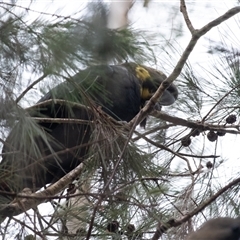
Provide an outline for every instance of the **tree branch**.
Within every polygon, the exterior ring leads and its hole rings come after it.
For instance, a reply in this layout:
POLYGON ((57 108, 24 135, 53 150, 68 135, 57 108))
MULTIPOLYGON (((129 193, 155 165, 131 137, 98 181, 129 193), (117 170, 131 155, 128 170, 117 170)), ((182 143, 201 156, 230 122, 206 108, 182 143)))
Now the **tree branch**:
POLYGON ((48 74, 44 73, 43 75, 33 82, 21 93, 19 97, 17 97, 16 102, 17 104, 29 90, 35 86, 33 85, 35 85, 44 79, 48 74))
POLYGON ((162 111, 155 111, 150 114, 151 115, 155 117, 172 123, 177 126, 183 126, 194 129, 197 129, 201 131, 213 130, 214 131, 222 131, 226 133, 235 134, 240 134, 240 131, 236 130, 227 129, 228 127, 231 128, 239 129, 239 124, 235 125, 231 125, 226 128, 226 124, 218 125, 205 123, 198 121, 187 120, 179 117, 169 115, 162 111))
MULTIPOLYGON (((231 17, 240 12, 240 7, 236 7, 231 9, 221 16, 214 20, 210 22, 199 30, 194 30, 188 15, 184 0, 181 0, 181 10, 183 14, 186 23, 189 29, 192 34, 192 37, 188 45, 184 51, 176 66, 171 74, 165 80, 158 89, 157 91, 146 105, 136 117, 137 121, 140 121, 148 115, 150 111, 154 106, 163 93, 168 87, 180 74, 183 67, 197 42, 200 38, 214 27, 217 26, 231 17)), ((214 201, 222 194, 228 190, 233 186, 240 182, 240 178, 237 178, 223 188, 210 198, 203 204, 197 208, 189 214, 183 218, 177 221, 173 220, 168 221, 166 225, 159 224, 158 228, 152 238, 152 240, 156 240, 160 238, 164 232, 168 230, 169 228, 178 226, 187 221, 192 217, 202 211, 206 207, 214 201)), ((188 121, 183 119, 177 119, 184 124, 188 121)), ((136 121, 134 118, 133 122, 136 121)))
POLYGON ((45 201, 48 197, 56 195, 75 179, 79 176, 83 169, 83 163, 81 163, 74 169, 67 174, 55 183, 50 186, 44 190, 30 195, 31 198, 24 198, 20 200, 13 203, 1 205, 0 214, 2 222, 6 217, 11 217, 17 215, 18 215, 29 210, 30 209, 34 208, 40 204, 45 202, 45 201))
POLYGON ((191 33, 193 34, 195 30, 189 18, 186 5, 185 2, 185 0, 180 0, 180 10, 182 13, 185 20, 187 26, 191 33))
POLYGON ((169 220, 166 224, 159 224, 158 228, 157 229, 152 238, 152 240, 158 240, 162 235, 162 234, 168 230, 173 227, 177 227, 186 222, 195 215, 196 215, 202 211, 209 205, 213 202, 221 195, 229 190, 236 185, 238 185, 240 182, 240 178, 237 178, 222 188, 215 194, 203 203, 203 204, 196 208, 191 212, 181 219, 177 220, 172 220, 174 219, 169 220))
POLYGON ((195 30, 193 34, 192 33, 192 37, 182 55, 174 69, 172 73, 163 81, 161 85, 146 105, 138 114, 134 119, 132 119, 130 123, 129 123, 131 127, 133 127, 141 122, 151 111, 164 92, 176 78, 180 75, 181 71, 187 60, 194 48, 200 38, 214 27, 217 26, 231 17, 240 12, 240 7, 236 7, 231 9, 224 14, 218 18, 209 23, 200 29, 199 30, 195 30))

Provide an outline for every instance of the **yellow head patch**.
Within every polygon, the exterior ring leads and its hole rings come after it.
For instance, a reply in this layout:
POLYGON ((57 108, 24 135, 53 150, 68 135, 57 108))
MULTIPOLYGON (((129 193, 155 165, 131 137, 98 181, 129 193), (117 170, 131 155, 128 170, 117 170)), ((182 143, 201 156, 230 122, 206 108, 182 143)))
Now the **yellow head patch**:
POLYGON ((151 78, 151 77, 148 71, 144 68, 140 66, 137 66, 136 69, 135 68, 137 78, 141 80, 141 81, 145 81, 147 79, 151 78))
POLYGON ((150 92, 148 88, 141 88, 140 91, 141 91, 140 95, 141 93, 141 98, 144 100, 149 100, 152 96, 154 94, 150 93, 150 92))

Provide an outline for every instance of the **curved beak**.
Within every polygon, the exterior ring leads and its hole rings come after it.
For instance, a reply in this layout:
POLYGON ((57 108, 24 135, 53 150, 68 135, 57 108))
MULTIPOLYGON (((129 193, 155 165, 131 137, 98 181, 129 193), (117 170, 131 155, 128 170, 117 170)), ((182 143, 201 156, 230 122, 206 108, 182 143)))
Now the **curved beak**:
POLYGON ((175 85, 173 84, 171 84, 169 88, 165 90, 165 91, 162 96, 158 102, 158 104, 162 105, 163 106, 168 106, 174 103, 176 100, 178 96, 178 91, 175 85))

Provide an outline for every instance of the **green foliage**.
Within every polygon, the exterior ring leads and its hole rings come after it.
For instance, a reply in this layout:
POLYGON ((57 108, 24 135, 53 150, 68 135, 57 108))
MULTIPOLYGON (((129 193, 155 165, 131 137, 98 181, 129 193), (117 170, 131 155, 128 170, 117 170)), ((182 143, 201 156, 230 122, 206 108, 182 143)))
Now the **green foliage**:
MULTIPOLYGON (((239 159, 237 149, 233 149, 234 157, 227 158, 222 149, 226 148, 231 135, 237 136, 239 129, 238 123, 240 91, 239 62, 239 48, 215 43, 208 56, 211 60, 204 67, 190 62, 183 68, 181 76, 176 80, 180 95, 174 106, 162 108, 166 113, 164 120, 153 117, 148 118, 146 129, 136 128, 132 139, 128 139, 129 130, 124 123, 117 123, 101 113, 101 109, 94 109, 94 118, 90 124, 93 130, 88 158, 84 162, 84 169, 78 180, 81 186, 89 182, 86 197, 89 202, 86 215, 86 207, 75 206, 64 209, 62 203, 69 196, 65 189, 53 199, 49 198, 47 207, 40 205, 39 209, 25 213, 18 218, 8 219, 2 224, 0 232, 5 239, 42 238, 50 239, 65 238, 73 239, 80 236, 64 232, 58 221, 63 216, 69 221, 76 219, 85 222, 86 232, 92 227, 92 239, 114 239, 113 235, 106 231, 109 222, 118 221, 123 235, 127 239, 129 223, 135 225, 135 234, 144 233, 144 238, 151 238, 156 230, 156 225, 166 223, 172 218, 181 219, 211 198, 228 183, 239 176, 237 163, 239 159), (209 142, 208 135, 210 130, 217 134, 218 129, 227 135, 218 136, 217 141, 209 142), (237 114, 237 123, 228 124, 225 119, 231 114, 237 114), (191 139, 189 145, 183 147, 183 138, 191 139), (60 207, 64 215, 58 213, 60 207), (45 209, 50 209, 46 214, 45 209)), ((183 24, 179 20, 174 27, 167 25, 172 32, 174 40, 170 38, 161 39, 162 33, 155 33, 154 45, 148 41, 153 35, 130 26, 120 29, 107 29, 108 4, 98 2, 91 2, 86 9, 82 11, 79 17, 65 16, 55 13, 47 14, 41 11, 36 18, 29 20, 31 5, 27 8, 20 7, 15 3, 2 3, 0 9, 2 18, 0 22, 0 104, 1 143, 3 144, 11 128, 16 130, 11 142, 13 150, 21 146, 31 145, 30 153, 36 156, 37 160, 44 157, 34 136, 40 136, 47 144, 52 141, 37 123, 38 119, 30 117, 37 106, 31 107, 40 97, 40 91, 45 94, 53 88, 52 95, 63 97, 69 101, 58 103, 72 111, 74 107, 86 110, 86 103, 90 102, 87 89, 92 88, 92 82, 86 81, 83 89, 79 87, 72 92, 75 78, 81 78, 87 74, 81 69, 101 64, 117 64, 132 60, 158 69, 160 64, 164 70, 171 71, 182 53, 177 41, 183 34, 183 24), (59 91, 53 87, 67 80, 59 91), (79 97, 79 93, 85 96, 83 101, 79 97)), ((205 218, 223 215, 236 217, 239 213, 238 184, 223 193, 193 220, 201 223, 205 218)), ((164 239, 182 239, 193 226, 189 222, 161 237, 164 239)), ((177 17, 178 9, 175 5, 171 9, 171 24, 177 17)), ((142 5, 155 6, 153 1, 141 1, 142 5)), ((96 87, 94 91, 104 94, 104 89, 96 87)), ((17 165, 19 159, 13 159, 13 164, 17 165)), ((10 171, 7 177, 14 181, 10 171)), ((0 179, 6 177, 1 171, 0 179)), ((166 25, 161 22, 161 30, 166 25)), ((161 9, 166 9, 164 4, 161 9)))

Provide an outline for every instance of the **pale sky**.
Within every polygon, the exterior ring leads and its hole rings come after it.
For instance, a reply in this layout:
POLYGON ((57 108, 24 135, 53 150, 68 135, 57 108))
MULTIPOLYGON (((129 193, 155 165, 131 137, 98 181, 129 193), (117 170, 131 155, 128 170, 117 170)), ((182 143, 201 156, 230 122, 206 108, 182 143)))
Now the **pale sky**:
MULTIPOLYGON (((163 8, 167 5, 171 5, 177 8, 179 5, 179 1, 152 1, 150 4, 148 9, 142 9, 142 3, 144 2, 138 0, 136 5, 129 15, 130 21, 134 27, 147 30, 157 34, 164 33, 167 39, 171 39, 172 37, 171 28, 178 25, 179 21, 183 21, 182 16, 178 9, 170 18, 168 12, 163 8)), ((203 40, 201 39, 191 55, 189 59, 192 65, 201 71, 201 68, 196 67, 198 64, 207 68, 210 62, 213 61, 213 56, 209 56, 206 52, 208 47, 209 39, 220 41, 224 38, 229 44, 239 48, 240 24, 240 15, 239 15, 207 33, 203 40)), ((199 0, 197 1, 186 1, 188 7, 191 11, 189 15, 195 28, 200 28, 210 21, 218 17, 232 7, 236 6, 236 1, 205 1, 199 0)), ((41 12, 55 13, 59 15, 72 15, 70 16, 75 17, 81 12, 87 1, 64 0, 48 1, 37 0, 34 4, 31 5, 31 9, 41 12)), ((230 159, 231 164, 225 165, 224 168, 224 172, 219 173, 222 177, 225 172, 232 173, 237 170, 236 165, 239 167, 240 163, 236 163, 236 157, 240 156, 239 137, 230 135, 224 137, 224 143, 228 141, 228 144, 219 143, 218 151, 221 152, 222 156, 230 159)), ((185 48, 190 38, 189 32, 185 25, 183 24, 184 37, 178 39, 179 48, 177 52, 181 55, 182 50, 185 48)), ((35 13, 32 13, 29 19, 32 21, 39 14, 35 13)), ((28 1, 19 1, 18 4, 21 4, 26 7, 28 6, 28 1)), ((159 66, 165 64, 161 62, 161 56, 158 56, 159 66)), ((171 71, 171 66, 165 66, 168 73, 171 71)), ((43 204, 40 208, 43 212, 46 208, 43 204)), ((179 61, 176 53, 176 57, 175 61, 179 61)))

